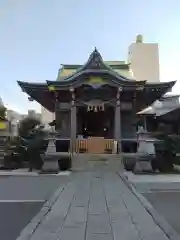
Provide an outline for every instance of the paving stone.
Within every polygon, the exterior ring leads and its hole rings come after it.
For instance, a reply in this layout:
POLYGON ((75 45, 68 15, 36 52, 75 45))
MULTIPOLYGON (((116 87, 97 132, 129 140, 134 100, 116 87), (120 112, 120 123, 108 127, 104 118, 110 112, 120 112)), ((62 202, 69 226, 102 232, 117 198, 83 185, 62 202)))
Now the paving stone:
POLYGON ((89 214, 88 216, 87 231, 89 233, 109 233, 111 232, 111 228, 109 220, 109 218, 108 214, 98 214, 93 215, 89 214))
POLYGON ((73 201, 71 205, 73 206, 71 207, 88 207, 89 198, 90 192, 90 184, 86 182, 83 184, 86 184, 86 187, 83 186, 83 187, 78 188, 78 189, 75 196, 74 197, 73 201))
POLYGON ((78 227, 69 227, 63 228, 61 232, 60 231, 58 240, 85 240, 85 225, 83 225, 85 224, 81 225, 78 227))
POLYGON ((51 210, 46 216, 33 235, 32 240, 69 240, 73 239, 82 240, 113 240, 150 240, 154 239, 163 240, 168 240, 161 229, 156 224, 140 202, 119 176, 112 172, 99 170, 92 173, 88 172, 72 174, 71 181, 63 190, 51 210))
POLYGON ((74 207, 88 207, 88 203, 89 199, 88 192, 84 192, 82 196, 82 194, 75 197, 72 204, 74 207))
POLYGON ((33 240, 58 240, 58 236, 55 234, 51 233, 38 230, 39 231, 37 231, 34 233, 32 238, 29 239, 33 240))
POLYGON ((128 210, 122 210, 118 209, 117 212, 115 207, 114 210, 115 211, 110 211, 109 213, 110 217, 110 221, 113 223, 114 222, 119 222, 124 221, 128 222, 130 220, 130 216, 128 212, 126 211, 128 210))
POLYGON ((162 230, 158 227, 152 218, 147 212, 143 206, 140 203, 135 196, 131 200, 126 198, 126 203, 129 211, 132 217, 133 221, 136 225, 144 239, 146 240, 153 239, 166 239, 166 237, 162 230), (133 202, 132 204, 132 200, 134 200, 133 202), (133 204, 134 202, 134 206, 133 204), (155 237, 152 237, 153 236, 155 237))
POLYGON ((60 196, 58 200, 53 206, 52 211, 51 209, 51 214, 59 216, 60 215, 64 217, 66 216, 69 209, 71 203, 75 194, 76 190, 76 186, 73 184, 69 184, 69 186, 65 188, 61 195, 60 196))
POLYGON ((107 212, 107 206, 104 204, 100 205, 102 204, 96 202, 95 204, 95 202, 93 203, 91 202, 89 206, 89 213, 92 214, 102 214, 106 212, 107 212))
POLYGON ((50 214, 49 216, 48 214, 40 225, 39 228, 40 229, 43 231, 53 233, 57 231, 62 225, 64 221, 64 218, 61 216, 53 216, 50 214))
POLYGON ((101 186, 100 184, 98 189, 97 186, 92 187, 90 194, 89 209, 89 213, 94 214, 104 214, 102 213, 107 212, 107 208, 106 201, 104 193, 102 189, 102 184, 101 186))
POLYGON ((86 236, 86 240, 113 240, 113 238, 111 234, 89 234, 86 236))
POLYGON ((64 224, 65 227, 69 227, 73 226, 72 227, 86 222, 87 220, 87 208, 83 207, 76 207, 72 209, 71 209, 68 214, 64 224))
POLYGON ((130 222, 125 222, 124 220, 124 225, 121 221, 121 223, 114 223, 112 224, 112 228, 114 240, 121 240, 119 239, 128 240, 141 240, 140 236, 137 230, 134 225, 130 222))
POLYGON ((138 226, 136 227, 138 227, 142 237, 143 237, 143 240, 149 240, 154 239, 163 240, 168 239, 166 235, 164 233, 155 223, 148 226, 148 222, 147 224, 144 220, 144 223, 136 225, 138 226))
MULTIPOLYGON (((109 208, 113 231, 114 235, 114 239, 120 239, 120 237, 125 236, 124 239, 138 239, 142 236, 143 240, 157 239, 167 239, 163 232, 155 223, 152 218, 145 209, 136 197, 125 184, 121 181, 119 181, 119 184, 115 184, 115 187, 116 193, 112 191, 107 183, 105 186, 105 190, 107 197, 107 203, 109 208), (119 204, 120 205, 118 208, 118 199, 120 195, 122 200, 125 204, 125 208, 123 208, 123 204, 119 204), (130 215, 134 222, 130 222, 129 219, 130 215), (120 217, 120 211, 122 211, 121 214, 123 218, 120 217), (118 192, 122 193, 118 196, 118 192), (123 219, 126 224, 123 224, 123 219), (129 228, 125 227, 129 225, 129 228), (127 230, 131 228, 131 231, 127 230), (129 218, 128 214, 130 214, 129 218), (132 224, 135 223, 135 225, 132 224)), ((116 182, 116 178, 114 178, 114 182, 116 182)))

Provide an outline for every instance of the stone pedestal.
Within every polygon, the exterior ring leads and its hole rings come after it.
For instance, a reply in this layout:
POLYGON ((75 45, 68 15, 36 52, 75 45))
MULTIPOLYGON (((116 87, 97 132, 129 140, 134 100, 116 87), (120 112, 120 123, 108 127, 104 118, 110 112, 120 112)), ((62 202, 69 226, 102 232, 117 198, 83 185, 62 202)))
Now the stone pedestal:
POLYGON ((152 172, 152 168, 151 163, 150 161, 142 161, 140 160, 136 162, 133 172, 138 173, 148 172, 152 172))
POLYGON ((59 166, 58 161, 60 157, 60 154, 58 153, 56 153, 55 139, 50 139, 48 145, 47 149, 45 153, 46 154, 41 155, 42 158, 44 163, 42 168, 42 172, 47 172, 47 173, 51 172, 55 173, 59 172, 59 166))
POLYGON ((134 168, 134 172, 138 173, 141 172, 152 172, 153 170, 152 171, 151 161, 152 159, 155 155, 155 151, 154 144, 156 140, 157 139, 152 138, 148 132, 141 132, 139 133, 138 134, 138 149, 137 151, 139 156, 134 168))
POLYGON ((59 166, 58 162, 59 156, 58 158, 52 155, 51 156, 45 155, 43 156, 42 157, 42 158, 44 162, 42 169, 42 172, 49 173, 58 173, 59 171, 59 166))

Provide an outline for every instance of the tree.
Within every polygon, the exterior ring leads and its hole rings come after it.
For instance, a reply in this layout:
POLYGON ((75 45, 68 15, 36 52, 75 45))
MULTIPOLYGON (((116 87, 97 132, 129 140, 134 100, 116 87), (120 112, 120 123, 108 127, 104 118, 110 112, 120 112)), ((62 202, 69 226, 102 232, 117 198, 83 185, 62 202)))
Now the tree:
POLYGON ((20 121, 19 130, 19 136, 24 137, 28 137, 29 133, 34 129, 36 129, 34 128, 42 123, 37 119, 29 117, 28 117, 24 118, 24 119, 20 121))
POLYGON ((6 108, 2 106, 0 106, 0 118, 2 119, 6 119, 6 108))

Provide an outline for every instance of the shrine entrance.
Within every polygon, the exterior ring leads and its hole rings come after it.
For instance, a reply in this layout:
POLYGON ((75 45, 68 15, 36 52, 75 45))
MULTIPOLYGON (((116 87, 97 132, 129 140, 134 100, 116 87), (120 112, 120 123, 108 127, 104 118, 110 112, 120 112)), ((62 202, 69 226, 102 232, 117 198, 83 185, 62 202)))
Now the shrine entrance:
POLYGON ((87 107, 80 107, 78 108, 77 119, 77 134, 82 136, 85 138, 92 137, 96 137, 113 138, 114 130, 114 108, 112 107, 108 107, 102 110, 87 109, 87 107))

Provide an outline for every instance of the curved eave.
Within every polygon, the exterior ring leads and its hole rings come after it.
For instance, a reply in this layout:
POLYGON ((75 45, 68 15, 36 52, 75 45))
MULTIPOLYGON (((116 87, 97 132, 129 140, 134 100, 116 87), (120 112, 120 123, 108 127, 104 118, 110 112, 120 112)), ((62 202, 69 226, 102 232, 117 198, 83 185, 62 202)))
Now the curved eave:
POLYGON ((84 74, 89 74, 93 73, 92 74, 96 73, 99 74, 104 74, 102 73, 108 74, 112 76, 118 80, 120 81, 129 82, 134 82, 136 81, 125 77, 121 75, 120 75, 112 69, 107 69, 111 67, 107 66, 109 67, 105 70, 106 69, 87 69, 76 72, 70 76, 69 76, 63 80, 66 81, 73 82, 73 80, 75 80, 80 76, 84 74))
POLYGON ((143 85, 147 82, 145 81, 137 81, 130 79, 126 78, 108 70, 96 70, 92 69, 94 70, 84 70, 80 72, 76 73, 69 77, 63 79, 65 80, 61 81, 47 81, 47 85, 52 85, 61 88, 67 87, 75 85, 79 83, 83 83, 83 81, 80 77, 84 75, 95 74, 99 75, 104 74, 108 75, 111 77, 109 81, 113 83, 118 86, 145 86, 143 85))
POLYGON ((136 115, 141 116, 153 116, 157 114, 155 113, 153 108, 152 107, 148 107, 136 113, 136 115))
POLYGON ((54 100, 52 96, 52 91, 51 93, 48 89, 47 83, 33 83, 17 81, 19 86, 20 86, 23 92, 27 93, 30 97, 31 99, 36 101, 41 105, 46 108, 50 111, 52 112, 54 109, 54 100))
POLYGON ((25 90, 26 93, 26 89, 28 88, 35 89, 33 88, 37 88, 40 89, 38 88, 48 89, 47 83, 46 82, 42 83, 37 83, 29 82, 17 81, 18 84, 21 88, 23 92, 25 90))
POLYGON ((142 95, 140 92, 140 98, 143 104, 141 105, 143 106, 142 109, 148 106, 149 106, 157 100, 159 100, 163 95, 169 91, 171 91, 172 87, 175 85, 176 81, 170 81, 172 82, 150 83, 146 83, 143 90, 142 95))
POLYGON ((178 121, 180 117, 180 107, 175 107, 177 108, 172 109, 165 113, 161 115, 157 116, 158 119, 167 121, 171 122, 176 121, 178 121))
POLYGON ((146 99, 148 99, 148 103, 149 105, 153 103, 155 100, 159 100, 163 95, 169 91, 171 91, 172 87, 175 85, 176 81, 172 81, 170 82, 153 83, 146 83, 144 87, 144 90, 146 95, 146 99))
POLYGON ((162 88, 163 87, 167 89, 167 90, 171 90, 171 88, 175 85, 176 81, 169 81, 171 82, 166 82, 154 83, 146 82, 145 87, 146 88, 159 88, 157 87, 162 88))
MULTIPOLYGON (((115 69, 126 69, 128 70, 130 66, 130 65, 129 63, 125 64, 127 63, 112 64, 114 63, 110 64, 109 63, 109 62, 104 61, 105 64, 114 70, 115 69)), ((73 64, 62 64, 62 67, 65 69, 72 69, 77 70, 83 67, 83 65, 73 64)))

